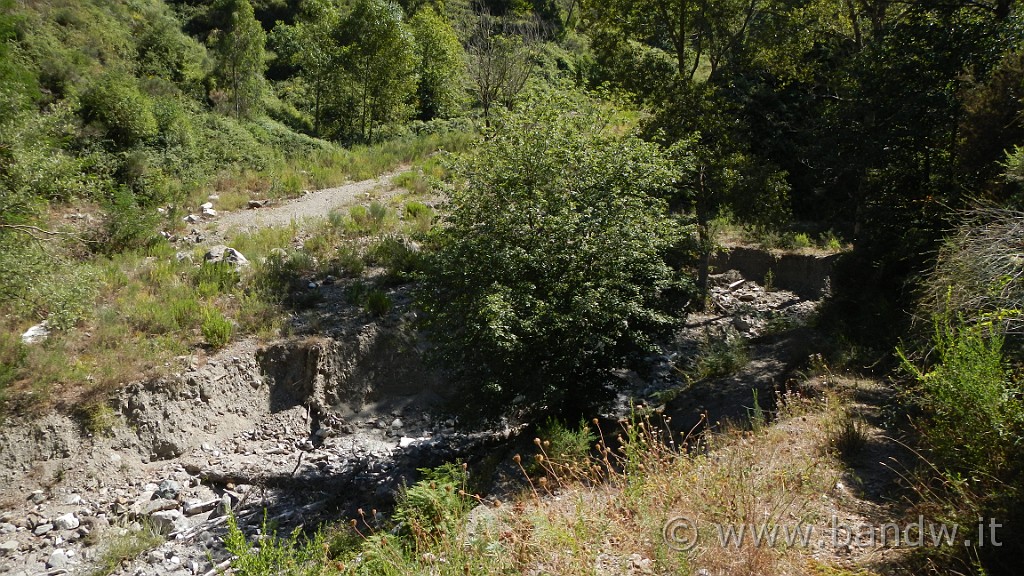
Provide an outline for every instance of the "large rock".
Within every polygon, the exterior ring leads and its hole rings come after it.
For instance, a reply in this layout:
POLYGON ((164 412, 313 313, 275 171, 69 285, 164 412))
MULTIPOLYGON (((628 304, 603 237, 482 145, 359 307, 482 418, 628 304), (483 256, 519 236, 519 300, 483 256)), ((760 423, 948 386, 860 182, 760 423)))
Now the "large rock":
POLYGON ((13 555, 18 552, 19 548, 19 543, 15 540, 11 540, 0 543, 0 557, 13 555))
POLYGON ((45 321, 31 327, 22 334, 21 337, 22 342, 26 344, 34 344, 46 340, 50 334, 47 322, 45 321))
POLYGON ((55 528, 59 530, 71 530, 79 527, 80 523, 79 519, 75 515, 74 513, 69 513, 56 518, 53 522, 55 528))
POLYGON ((46 566, 48 569, 55 570, 64 569, 68 563, 68 555, 64 549, 56 549, 51 554, 46 562, 46 566))
POLYGON ((169 535, 176 532, 181 532, 188 529, 190 525, 182 512, 176 509, 156 512, 149 517, 154 530, 163 535, 169 535))
POLYGON ((165 479, 160 483, 157 491, 156 492, 157 497, 167 499, 176 499, 181 490, 180 484, 176 481, 172 479, 165 479))
POLYGON ((249 265, 248 259, 238 251, 225 245, 218 245, 210 248, 204 256, 206 262, 214 263, 227 262, 237 267, 244 267, 249 265))

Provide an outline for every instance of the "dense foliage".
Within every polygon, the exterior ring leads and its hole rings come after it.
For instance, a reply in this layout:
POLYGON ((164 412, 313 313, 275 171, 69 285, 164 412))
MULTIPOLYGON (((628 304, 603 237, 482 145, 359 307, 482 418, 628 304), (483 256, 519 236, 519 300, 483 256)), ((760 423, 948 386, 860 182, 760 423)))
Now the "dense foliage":
POLYGON ((657 331, 670 323, 660 300, 673 283, 673 271, 664 263, 663 254, 681 232, 666 215, 664 203, 655 196, 671 185, 674 177, 665 153, 634 135, 617 135, 607 121, 609 112, 582 98, 531 104, 502 120, 458 170, 464 179, 451 192, 449 212, 440 235, 425 298, 431 332, 440 345, 447 364, 462 382, 483 392, 482 404, 494 409, 509 405, 515 397, 555 409, 586 406, 606 396, 610 370, 621 365, 629 354, 643 349, 657 331))

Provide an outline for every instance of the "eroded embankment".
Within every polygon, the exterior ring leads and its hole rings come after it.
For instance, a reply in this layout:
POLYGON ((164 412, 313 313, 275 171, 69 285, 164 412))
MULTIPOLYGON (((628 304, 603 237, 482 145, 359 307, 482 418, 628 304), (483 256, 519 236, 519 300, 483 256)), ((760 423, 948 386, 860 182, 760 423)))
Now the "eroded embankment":
POLYGON ((243 342, 208 360, 191 359, 180 373, 127 386, 109 403, 113 425, 109 435, 88 435, 73 417, 53 414, 34 420, 11 420, 0 434, 0 480, 4 509, 0 518, 0 572, 34 574, 53 570, 86 571, 103 547, 94 545, 120 536, 132 524, 149 523, 174 536, 160 557, 148 558, 150 570, 160 573, 194 574, 209 568, 210 560, 222 556, 216 536, 228 504, 245 520, 266 507, 271 518, 288 525, 319 519, 370 500, 385 500, 420 467, 436 465, 510 434, 458 434, 439 408, 448 393, 441 378, 423 364, 423 345, 412 330, 395 320, 365 324, 345 334, 294 339, 261 346, 243 342))

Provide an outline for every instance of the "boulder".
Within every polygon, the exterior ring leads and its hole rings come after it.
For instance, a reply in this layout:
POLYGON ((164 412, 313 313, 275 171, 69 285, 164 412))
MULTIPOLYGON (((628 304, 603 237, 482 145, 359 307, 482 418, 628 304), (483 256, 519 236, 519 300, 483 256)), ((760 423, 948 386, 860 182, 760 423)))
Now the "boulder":
POLYGON ((225 245, 218 245, 210 248, 204 256, 205 262, 216 263, 227 262, 237 267, 244 267, 249 265, 248 259, 238 251, 225 245))
POLYGON ((21 337, 22 342, 26 344, 34 344, 46 340, 50 334, 47 322, 44 321, 31 327, 22 334, 21 337))
POLYGON ((78 528, 81 523, 74 513, 68 513, 58 517, 53 521, 54 527, 58 530, 72 530, 78 528))
POLYGON ((154 529, 159 533, 163 535, 169 535, 173 533, 185 531, 189 528, 189 524, 182 511, 176 510, 167 510, 155 512, 149 516, 150 522, 154 529))

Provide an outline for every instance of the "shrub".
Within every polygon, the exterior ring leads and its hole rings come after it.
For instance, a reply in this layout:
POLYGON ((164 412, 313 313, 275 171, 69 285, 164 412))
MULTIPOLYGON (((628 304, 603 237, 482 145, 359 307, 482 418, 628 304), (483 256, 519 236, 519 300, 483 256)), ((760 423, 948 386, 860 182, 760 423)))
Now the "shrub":
POLYGON ((552 469, 557 474, 564 470, 574 472, 582 469, 590 462, 590 451, 597 439, 586 420, 581 418, 578 429, 572 429, 568 427, 559 420, 549 417, 545 423, 538 429, 538 437, 541 441, 541 449, 544 456, 545 468, 552 469))
POLYGON ((118 146, 131 147, 154 138, 158 133, 158 124, 154 114, 152 101, 140 91, 136 79, 124 73, 109 72, 94 82, 81 96, 82 116, 86 122, 97 122, 103 125, 110 140, 118 146))
POLYGON ((483 392, 475 394, 485 406, 505 406, 520 393, 535 402, 534 407, 573 410, 608 396, 612 369, 622 365, 630 354, 648 348, 652 334, 671 325, 672 319, 662 311, 661 292, 672 283, 673 273, 661 257, 679 230, 665 215, 665 205, 647 193, 671 185, 667 159, 655 145, 607 130, 606 115, 586 101, 558 100, 537 104, 510 117, 459 166, 463 181, 450 193, 451 211, 431 262, 421 300, 442 357, 456 379, 483 392))
POLYGON ((371 314, 378 317, 383 316, 392 310, 393 303, 389 295, 385 292, 378 290, 373 290, 366 295, 365 308, 371 314))
POLYGON ((156 227, 159 221, 159 217, 155 210, 148 209, 140 205, 135 195, 127 188, 119 187, 113 193, 106 206, 106 215, 104 223, 104 235, 99 239, 101 249, 104 253, 111 254, 142 247, 157 240, 156 227))
POLYGON ((464 467, 457 463, 449 463, 434 469, 420 469, 421 480, 401 492, 393 518, 402 526, 402 533, 413 537, 417 543, 421 545, 434 543, 457 531, 473 504, 473 500, 465 494, 467 475, 464 467))
POLYGON ((943 468, 954 474, 982 474, 996 478, 1013 462, 1024 425, 1024 404, 1018 394, 1017 387, 1011 383, 1003 362, 1003 337, 999 332, 987 331, 982 327, 964 325, 941 317, 936 320, 933 340, 938 362, 927 371, 919 370, 901 349, 899 353, 903 368, 915 379, 915 398, 926 414, 923 424, 924 439, 943 468))
POLYGON ((366 258, 369 263, 385 267, 388 280, 398 282, 412 280, 424 267, 422 254, 402 238, 396 235, 388 235, 372 245, 367 251, 366 258))
POLYGON ((203 262, 194 274, 193 281, 198 293, 206 298, 218 294, 231 292, 240 281, 240 274, 230 262, 203 262))
POLYGON ((209 307, 204 310, 203 322, 201 328, 203 337, 212 348, 217 349, 224 347, 231 339, 233 328, 231 321, 227 318, 216 308, 209 307))

